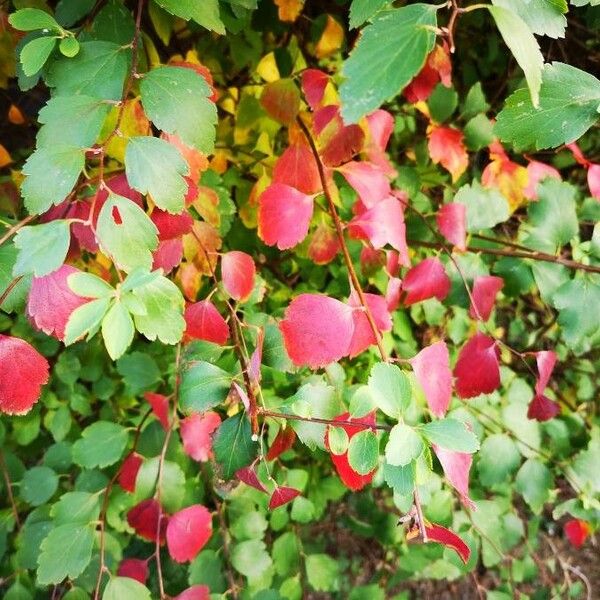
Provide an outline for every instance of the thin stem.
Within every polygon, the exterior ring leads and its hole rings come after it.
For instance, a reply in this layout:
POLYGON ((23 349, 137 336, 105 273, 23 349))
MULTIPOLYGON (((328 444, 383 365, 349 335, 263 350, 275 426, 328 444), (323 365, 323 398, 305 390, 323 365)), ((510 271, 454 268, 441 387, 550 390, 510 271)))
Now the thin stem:
POLYGON ((4 291, 0 296, 0 306, 3 306, 2 305, 8 296, 11 292, 21 280, 24 277, 21 275, 13 279, 4 291))
POLYGON ((355 421, 345 420, 337 420, 313 417, 305 417, 297 415, 277 412, 260 408, 259 413, 265 417, 280 418, 286 420, 294 420, 306 422, 323 424, 340 427, 353 427, 359 429, 373 429, 385 431, 391 431, 392 427, 393 426, 381 424, 374 424, 356 420, 355 421))
POLYGON ((0 449, 0 470, 2 470, 5 485, 15 521, 15 522, 19 530, 21 528, 21 524, 17 508, 12 489, 12 484, 5 461, 3 452, 0 449))
POLYGON ((0 247, 4 243, 18 231, 24 226, 37 217, 37 215, 33 214, 29 215, 11 227, 0 239, 0 247))

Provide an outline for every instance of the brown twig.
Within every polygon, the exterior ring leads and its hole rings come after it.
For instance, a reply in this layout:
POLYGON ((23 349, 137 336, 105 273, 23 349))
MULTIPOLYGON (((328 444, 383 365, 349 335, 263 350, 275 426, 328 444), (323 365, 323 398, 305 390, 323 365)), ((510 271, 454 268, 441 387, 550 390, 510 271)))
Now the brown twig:
POLYGON ((21 275, 13 279, 4 291, 0 296, 0 306, 3 306, 2 305, 8 296, 11 292, 21 280, 24 277, 21 275))
POLYGON ((4 243, 18 231, 24 226, 37 217, 37 215, 33 214, 29 215, 11 227, 0 239, 0 247, 4 243))
POLYGON ((19 530, 21 528, 21 524, 16 504, 12 490, 12 483, 8 471, 4 457, 4 452, 0 449, 0 470, 2 470, 4 480, 7 493, 15 521, 15 522, 19 530))

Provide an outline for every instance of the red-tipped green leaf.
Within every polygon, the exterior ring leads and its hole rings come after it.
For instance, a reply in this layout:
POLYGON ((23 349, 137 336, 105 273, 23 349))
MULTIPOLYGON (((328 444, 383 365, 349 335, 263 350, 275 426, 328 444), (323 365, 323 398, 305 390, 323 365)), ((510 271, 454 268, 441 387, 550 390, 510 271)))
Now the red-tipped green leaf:
POLYGON ((495 304, 496 296, 505 283, 501 277, 493 276, 481 276, 475 278, 472 291, 472 303, 470 307, 469 314, 472 318, 487 321, 490 316, 495 304))
POLYGON ((451 400, 452 388, 452 374, 449 364, 449 354, 448 349, 444 341, 440 341, 422 349, 417 355, 410 360, 416 378, 424 392, 426 400, 431 411, 436 417, 441 418, 445 415, 451 400))
POLYGON ((203 414, 196 413, 184 419, 180 423, 180 432, 185 453, 198 462, 206 462, 212 457, 212 434, 219 426, 221 422, 221 417, 215 412, 209 411, 203 414))
POLYGON ((402 288, 405 293, 404 304, 408 306, 434 297, 441 301, 447 296, 450 290, 451 284, 450 280, 440 260, 436 258, 429 258, 422 261, 406 273, 403 281, 402 288))
POLYGON ((201 505, 193 505, 177 512, 170 517, 166 530, 167 548, 172 559, 180 563, 192 561, 212 536, 212 520, 211 515, 207 508, 201 505))
POLYGON ((478 331, 462 348, 453 372, 456 379, 456 390, 460 398, 471 398, 486 393, 490 393, 497 389, 500 385, 499 353, 495 340, 478 331))
POLYGON ((460 203, 455 202, 444 204, 440 209, 437 215, 436 219, 439 231, 446 239, 449 242, 462 251, 466 251, 466 205, 460 203))
POLYGON ((279 486, 273 492, 270 499, 269 504, 269 509, 273 510, 291 501, 295 498, 300 495, 300 491, 291 487, 279 486))
POLYGON ((230 251, 223 255, 221 261, 221 273, 223 286, 228 294, 234 299, 238 301, 244 301, 249 297, 254 288, 256 270, 254 262, 251 256, 244 252, 238 251, 230 251))
POLYGON ((47 383, 49 374, 49 365, 47 360, 34 348, 28 343, 20 338, 0 335, 0 413, 15 415, 26 414, 39 399, 42 386, 47 383))
POLYGON ((224 319, 213 304, 208 300, 203 300, 190 305, 186 307, 184 315, 186 326, 185 335, 190 338, 208 341, 217 344, 222 345, 226 343, 229 336, 229 328, 224 319))

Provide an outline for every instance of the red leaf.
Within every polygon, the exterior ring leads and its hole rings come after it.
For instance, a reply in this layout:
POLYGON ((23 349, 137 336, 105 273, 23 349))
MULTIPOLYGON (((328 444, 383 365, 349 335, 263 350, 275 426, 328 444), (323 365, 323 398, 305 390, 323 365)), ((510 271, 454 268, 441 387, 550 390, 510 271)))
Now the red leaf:
POLYGON ((376 165, 388 176, 393 178, 398 174, 390 162, 385 151, 389 139, 394 129, 394 117, 389 113, 381 108, 366 116, 367 128, 369 133, 367 143, 364 150, 369 161, 376 165))
POLYGON ((322 190, 322 186, 318 169, 313 155, 310 149, 304 144, 292 144, 284 151, 275 164, 273 171, 273 183, 278 183, 290 186, 305 194, 312 195, 322 190))
POLYGON ((587 178, 588 185, 590 192, 591 196, 600 201, 600 164, 591 164, 588 169, 587 178))
POLYGON ((436 417, 441 418, 445 415, 451 400, 452 388, 452 373, 449 366, 449 354, 448 349, 444 341, 440 341, 422 349, 417 355, 410 360, 416 379, 423 389, 427 403, 431 411, 436 417))
POLYGON ((148 564, 146 560, 131 558, 126 558, 121 561, 117 570, 117 576, 131 578, 136 580, 142 584, 145 585, 148 575, 148 564))
MULTIPOLYGON (((347 303, 354 308, 353 316, 354 328, 348 354, 351 359, 361 353, 371 345, 377 343, 366 314, 354 289, 347 303)), ((380 332, 391 330, 392 322, 387 306, 385 298, 377 294, 364 293, 366 303, 380 332)))
POLYGON ((164 543, 168 519, 166 515, 160 516, 162 511, 161 507, 155 499, 150 499, 144 500, 129 510, 127 514, 127 522, 136 532, 141 537, 149 541, 155 542, 157 537, 157 530, 160 517, 160 532, 159 538, 161 544, 164 543))
POLYGON ((537 394, 542 394, 548 385, 551 376, 557 359, 557 354, 553 351, 540 351, 535 353, 537 366, 539 375, 539 378, 536 383, 535 390, 537 394))
POLYGON ((234 299, 238 301, 244 301, 249 297, 253 290, 256 271, 254 262, 251 256, 244 252, 238 251, 230 251, 223 255, 221 261, 221 270, 222 282, 226 292, 234 299))
POLYGON ((294 82, 290 79, 285 78, 267 83, 264 88, 260 100, 261 104, 270 117, 284 124, 290 124, 296 117, 299 111, 300 103, 300 93, 294 82))
POLYGON ((322 100, 329 77, 325 72, 317 69, 307 69, 302 73, 301 84, 303 93, 308 104, 314 110, 318 107, 322 100))
POLYGON ((466 251, 466 206, 461 203, 449 203, 443 205, 438 212, 436 219, 440 233, 452 244, 461 251, 466 251))
POLYGON ((312 294, 301 294, 294 299, 286 309, 285 318, 279 323, 288 355, 294 363, 299 366, 306 365, 314 369, 327 365, 347 355, 352 338, 353 328, 353 309, 339 300, 322 295, 312 294))
POLYGON ((361 151, 364 143, 364 133, 360 126, 353 124, 346 126, 342 125, 338 132, 332 136, 326 144, 322 151, 322 157, 324 164, 330 167, 335 167, 350 160, 361 151))
POLYGON ((440 260, 436 258, 429 258, 422 261, 406 273, 403 281, 402 288, 405 293, 404 302, 406 306, 434 297, 441 301, 447 296, 450 290, 451 284, 450 280, 440 260))
POLYGON ((428 133, 428 147, 431 158, 435 164, 439 163, 452 174, 452 182, 456 182, 460 176, 464 173, 468 166, 469 161, 467 152, 463 142, 464 137, 462 132, 451 127, 441 126, 436 126, 428 133))
POLYGON ((446 45, 443 46, 437 45, 429 55, 423 68, 404 90, 403 93, 409 102, 414 103, 427 100, 440 80, 446 88, 451 86, 451 78, 452 66, 448 49, 446 45))
POLYGON ((166 530, 167 545, 170 556, 177 562, 181 563, 193 560, 208 541, 212 534, 212 517, 207 508, 201 505, 194 505, 179 511, 170 517, 166 530))
POLYGON ((227 323, 210 300, 203 300, 187 306, 184 313, 184 317, 186 322, 186 329, 185 333, 189 338, 203 340, 221 345, 225 344, 229 336, 229 329, 227 323))
POLYGON ((150 405, 154 414, 161 424, 166 432, 169 427, 169 401, 167 397, 161 394, 151 392, 147 392, 143 395, 150 405))
POLYGON ((157 228, 160 241, 164 241, 179 238, 184 235, 191 232, 193 224, 193 220, 191 216, 186 210, 179 214, 171 214, 155 207, 151 215, 151 219, 157 228))
POLYGON ((309 241, 307 252, 308 256, 315 264, 322 265, 327 264, 333 260, 336 256, 341 247, 337 236, 334 230, 323 223, 320 223, 312 234, 309 241))
POLYGON ((350 235, 360 239, 368 239, 375 249, 383 248, 387 243, 397 250, 403 258, 403 262, 408 263, 408 248, 406 242, 406 232, 403 208, 399 200, 391 196, 375 204, 372 208, 371 208, 354 217, 348 226, 350 235))
POLYGON ((241 481, 247 485, 257 490, 262 492, 267 493, 267 491, 263 484, 260 481, 254 470, 250 467, 245 467, 236 471, 236 477, 241 481))
POLYGON ((500 386, 499 353, 495 340, 478 331, 462 348, 453 372, 456 378, 456 390, 460 398, 470 398, 493 392, 500 386))
POLYGON ((281 250, 291 248, 301 242, 308 233, 310 222, 312 217, 314 204, 313 197, 305 194, 285 184, 273 183, 262 193, 259 199, 258 220, 258 229, 259 237, 268 245, 276 245, 281 250))
POLYGON ((469 314, 473 319, 480 319, 484 321, 488 320, 494 307, 496 296, 505 283, 501 277, 491 276, 482 276, 475 278, 472 291, 472 298, 473 302, 470 307, 469 314))
POLYGON ((390 196, 391 192, 390 183, 384 172, 377 166, 371 163, 363 161, 351 161, 338 167, 338 171, 344 176, 347 181, 355 190, 363 203, 367 208, 371 208, 378 202, 390 196))
POLYGON ((269 462, 277 458, 292 447, 296 438, 295 430, 289 426, 285 428, 281 428, 277 434, 267 453, 266 458, 269 462))
POLYGON ((65 264, 55 271, 45 276, 33 278, 27 304, 27 313, 37 328, 49 335, 53 335, 63 341, 66 324, 71 314, 75 309, 90 301, 77 295, 69 288, 67 279, 69 275, 80 272, 77 268, 65 264))
POLYGON ((152 268, 153 270, 162 269, 166 275, 181 263, 183 256, 183 243, 181 239, 172 239, 159 242, 158 248, 153 253, 153 263, 152 268))
POLYGON ((527 417, 532 420, 536 420, 542 422, 552 419, 560 413, 560 405, 542 394, 535 394, 528 407, 527 417))
POLYGON ((185 453, 198 462, 206 462, 212 457, 212 433, 217 429, 221 422, 220 416, 216 412, 210 411, 203 414, 196 413, 184 419, 180 423, 180 432, 182 439, 185 453))
POLYGON ((555 168, 538 161, 530 161, 527 167, 528 183, 523 193, 526 198, 534 201, 538 199, 537 190, 538 184, 544 179, 549 178, 561 179, 561 175, 555 168))
POLYGON ((447 528, 435 524, 430 526, 425 526, 426 533, 428 537, 428 541, 439 543, 456 551, 461 559, 465 564, 469 561, 471 550, 459 536, 447 528))
POLYGON ((269 503, 269 509, 272 510, 288 503, 301 494, 299 490, 289 487, 281 486, 275 489, 272 494, 269 503))
POLYGON ((205 585, 195 585, 189 588, 188 588, 176 596, 173 600, 210 600, 210 588, 205 585))
MULTIPOLYGON (((344 454, 338 455, 330 454, 332 461, 341 480, 350 490, 357 491, 363 488, 372 481, 376 471, 376 469, 365 475, 360 475, 353 470, 349 463, 347 450, 344 454)), ((351 425, 345 424, 340 426, 346 431, 349 439, 361 431, 368 428, 368 426, 362 425, 351 425)), ((361 423, 366 423, 370 425, 375 425, 375 413, 373 412, 357 420, 361 423)), ((353 421, 349 413, 344 413, 333 419, 336 421, 353 421)), ((328 451, 330 450, 329 441, 329 429, 327 429, 325 436, 325 445, 328 451)))
POLYGON ((126 491, 131 493, 135 492, 136 479, 140 468, 143 462, 143 457, 135 452, 131 452, 124 460, 121 466, 118 477, 118 481, 121 487, 126 491))
POLYGON ((34 348, 28 343, 20 338, 0 335, 0 413, 15 415, 25 415, 39 399, 42 386, 47 383, 49 374, 49 365, 47 360, 34 348))
MULTIPOLYGON (((182 141, 177 135, 168 133, 163 131, 160 136, 169 143, 177 148, 182 156, 188 164, 189 170, 189 177, 188 186, 190 182, 196 185, 200 179, 201 173, 208 169, 209 165, 207 156, 195 148, 189 146, 182 141)), ((213 97, 216 101, 216 94, 213 94, 213 97)), ((186 196, 186 205, 189 199, 186 196)), ((193 190, 189 189, 188 194, 193 190)))
POLYGON ((474 504, 469 497, 469 474, 472 463, 472 454, 456 452, 447 450, 433 444, 433 449, 441 464, 446 478, 451 485, 458 491, 464 504, 470 508, 474 508, 474 504))
POLYGON ((571 519, 564 524, 564 532, 571 544, 577 548, 581 547, 591 532, 591 528, 588 522, 578 519, 571 519))

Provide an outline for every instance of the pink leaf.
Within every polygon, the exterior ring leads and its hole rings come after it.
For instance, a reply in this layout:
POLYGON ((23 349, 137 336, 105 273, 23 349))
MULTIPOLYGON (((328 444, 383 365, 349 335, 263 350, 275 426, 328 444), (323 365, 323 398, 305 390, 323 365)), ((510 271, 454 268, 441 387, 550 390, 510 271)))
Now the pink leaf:
POLYGON ((28 343, 20 338, 0 335, 0 413, 15 415, 26 415, 39 398, 42 386, 47 383, 49 374, 49 365, 47 360, 34 348, 28 343))
POLYGON ((400 304, 400 299, 402 287, 402 280, 397 277, 391 277, 388 282, 386 293, 386 301, 388 310, 391 312, 397 309, 400 304))
POLYGON ((181 239, 169 239, 171 240, 160 241, 158 247, 153 253, 153 261, 152 270, 163 269, 164 273, 167 274, 180 264, 183 258, 183 243, 181 239))
POLYGON ((422 261, 407 272, 404 278, 402 288, 405 293, 404 304, 408 306, 421 301, 429 299, 434 297, 441 301, 447 296, 450 290, 451 284, 450 280, 440 260, 436 258, 429 258, 422 261))
POLYGON ((378 109, 366 117, 368 131, 369 133, 365 151, 368 160, 379 167, 387 176, 394 177, 398 174, 390 162, 385 151, 388 142, 394 128, 394 118, 390 113, 382 109, 378 109))
POLYGON ((119 472, 118 479, 119 485, 126 491, 131 493, 135 492, 136 479, 140 468, 143 462, 143 457, 135 452, 131 452, 125 459, 122 464, 119 472))
POLYGON ((500 385, 499 353, 495 340, 482 333, 478 332, 462 347, 454 371, 456 379, 456 389, 460 398, 472 398, 484 393, 488 394, 497 389, 500 385))
POLYGON ((537 394, 542 394, 548 385, 551 376, 557 360, 557 354, 553 351, 540 351, 535 353, 537 366, 539 375, 539 378, 536 383, 535 389, 537 394))
POLYGON ((279 323, 288 355, 294 363, 299 366, 307 365, 313 369, 327 365, 347 355, 351 343, 353 330, 353 309, 339 300, 322 295, 312 294, 301 294, 294 299, 286 309, 285 318, 279 323))
POLYGON ((205 585, 195 585, 189 588, 188 588, 176 596, 173 600, 210 600, 210 588, 205 585))
POLYGON ((251 256, 244 252, 238 251, 230 251, 223 255, 221 261, 221 270, 222 282, 226 292, 234 299, 238 301, 243 301, 247 299, 253 291, 256 271, 254 262, 251 256))
POLYGON ((65 264, 55 271, 45 276, 33 278, 27 304, 27 313, 37 328, 49 335, 53 335, 63 341, 66 324, 72 312, 80 306, 88 302, 88 300, 77 295, 68 286, 68 275, 81 272, 72 266, 65 264))
POLYGON ((430 410, 436 417, 441 418, 445 415, 451 400, 452 388, 452 373, 449 366, 449 354, 448 349, 444 341, 440 341, 422 349, 417 355, 410 360, 416 378, 423 390, 430 410))
POLYGON ((430 132, 428 138, 428 147, 431 158, 435 164, 439 163, 452 174, 452 182, 456 182, 460 176, 464 173, 468 166, 469 160, 467 152, 463 142, 464 137, 462 132, 451 127, 443 126, 436 126, 430 132))
POLYGON ((262 492, 267 493, 267 491, 263 484, 260 481, 255 471, 250 467, 245 467, 236 471, 236 477, 241 481, 247 485, 257 490, 262 492))
POLYGON ((565 534, 572 545, 577 548, 581 547, 591 532, 591 528, 588 522, 578 519, 571 519, 565 523, 564 528, 565 534))
POLYGON ((523 193, 525 198, 536 201, 538 199, 537 190, 538 184, 543 180, 550 177, 560 180, 561 178, 560 173, 555 168, 538 161, 530 161, 527 167, 528 183, 523 193))
POLYGON ((259 386, 261 379, 261 370, 264 339, 264 329, 261 327, 258 331, 255 348, 250 358, 248 369, 248 374, 253 385, 259 386))
POLYGON ((490 316, 494 306, 497 294, 505 284, 501 277, 491 276, 482 276, 475 278, 472 291, 472 298, 473 302, 470 307, 469 314, 472 318, 487 321, 490 316))
POLYGON ((245 389, 240 386, 237 382, 233 381, 233 387, 242 403, 246 411, 250 411, 250 407, 251 403, 247 393, 245 389))
POLYGON ((441 464, 446 478, 451 485, 458 491, 464 504, 470 508, 474 508, 474 504, 469 497, 469 473, 472 463, 472 454, 457 452, 447 450, 433 444, 433 449, 441 464))
POLYGON ((169 429, 169 401, 166 396, 152 392, 147 392, 143 395, 150 405, 154 414, 161 424, 165 431, 169 429))
POLYGON ((552 419, 560 413, 560 405, 547 397, 545 395, 536 393, 530 403, 528 407, 527 417, 532 420, 536 420, 542 422, 552 419))
POLYGON ((444 204, 440 209, 436 218, 437 223, 440 233, 452 244, 461 251, 466 251, 466 208, 465 204, 453 202, 453 203, 444 204))
POLYGON ((383 248, 387 243, 400 252, 404 256, 408 257, 408 250, 406 242, 406 232, 403 208, 399 200, 393 197, 388 197, 356 217, 349 223, 348 228, 350 235, 362 239, 368 239, 376 249, 383 248))
POLYGON ((600 201, 600 164, 590 164, 587 175, 587 181, 591 196, 600 201))
POLYGON ((160 518, 160 530, 159 534, 160 544, 164 543, 166 529, 168 518, 164 514, 161 518, 162 510, 159 503, 155 499, 151 498, 142 501, 127 512, 127 522, 136 532, 141 537, 149 541, 155 542, 157 537, 157 532, 160 518))
POLYGON ((301 242, 307 236, 313 212, 313 198, 285 184, 273 183, 260 195, 258 214, 258 229, 259 237, 268 245, 276 245, 281 250, 291 248, 301 242))
POLYGON ((142 584, 145 585, 148 575, 148 564, 146 560, 131 558, 126 558, 121 561, 117 570, 117 576, 131 578, 136 580, 142 584))
POLYGON ((305 194, 310 195, 314 194, 322 190, 322 185, 318 169, 312 151, 304 144, 297 143, 289 146, 278 159, 273 169, 273 183, 283 184, 292 187, 305 194))
POLYGON ((180 432, 182 439, 185 453, 198 462, 206 462, 212 457, 212 433, 217 429, 221 422, 221 417, 215 412, 209 411, 203 414, 196 413, 180 421, 180 432))
MULTIPOLYGON (((342 482, 350 489, 354 491, 360 490, 370 483, 375 475, 376 469, 365 475, 361 475, 354 471, 350 465, 348 458, 348 451, 343 454, 338 455, 330 453, 331 459, 342 482)), ((349 439, 361 431, 370 428, 367 426, 375 424, 375 413, 373 412, 357 420, 362 424, 353 425, 347 424, 340 425, 347 433, 349 439), (368 424, 363 426, 362 423, 368 424)), ((353 421, 349 413, 343 413, 333 420, 345 422, 353 421)), ((329 427, 325 435, 325 445, 328 451, 330 450, 329 439, 329 427)))
POLYGON ((166 531, 167 546, 170 556, 177 562, 181 563, 193 560, 208 541, 212 534, 212 517, 207 508, 201 505, 193 505, 179 511, 170 517, 166 531))
POLYGON ((326 86, 329 80, 329 76, 323 71, 316 69, 306 69, 302 74, 301 84, 303 92, 307 102, 314 111, 322 101, 326 86))
POLYGON ((426 533, 428 537, 428 541, 439 543, 456 551, 458 555, 465 564, 468 562, 471 553, 470 549, 460 537, 450 530, 439 525, 435 525, 425 526, 426 533))
POLYGON ((203 300, 190 305, 186 307, 184 315, 186 323, 186 329, 185 334, 190 338, 204 340, 221 345, 225 344, 229 336, 229 329, 227 324, 224 319, 213 304, 208 300, 203 300))
POLYGON ((301 492, 298 490, 290 487, 280 486, 275 489, 272 494, 269 503, 269 509, 272 510, 286 504, 291 501, 295 498, 300 495, 301 492))
POLYGON ((388 179, 382 170, 374 164, 363 161, 351 161, 344 164, 337 169, 354 189, 366 207, 371 208, 378 202, 390 196, 391 192, 390 183, 388 179))
MULTIPOLYGON (((361 353, 371 345, 377 343, 372 329, 369 323, 366 313, 363 309, 357 294, 353 289, 352 293, 347 303, 354 308, 353 317, 354 325, 354 329, 348 354, 351 359, 361 353)), ((392 323, 385 298, 379 295, 367 293, 364 295, 366 303, 372 315, 378 330, 381 332, 391 330, 392 323)))
POLYGON ((280 429, 270 447, 266 456, 267 460, 270 461, 274 460, 293 446, 296 436, 294 429, 288 425, 287 427, 280 429))

